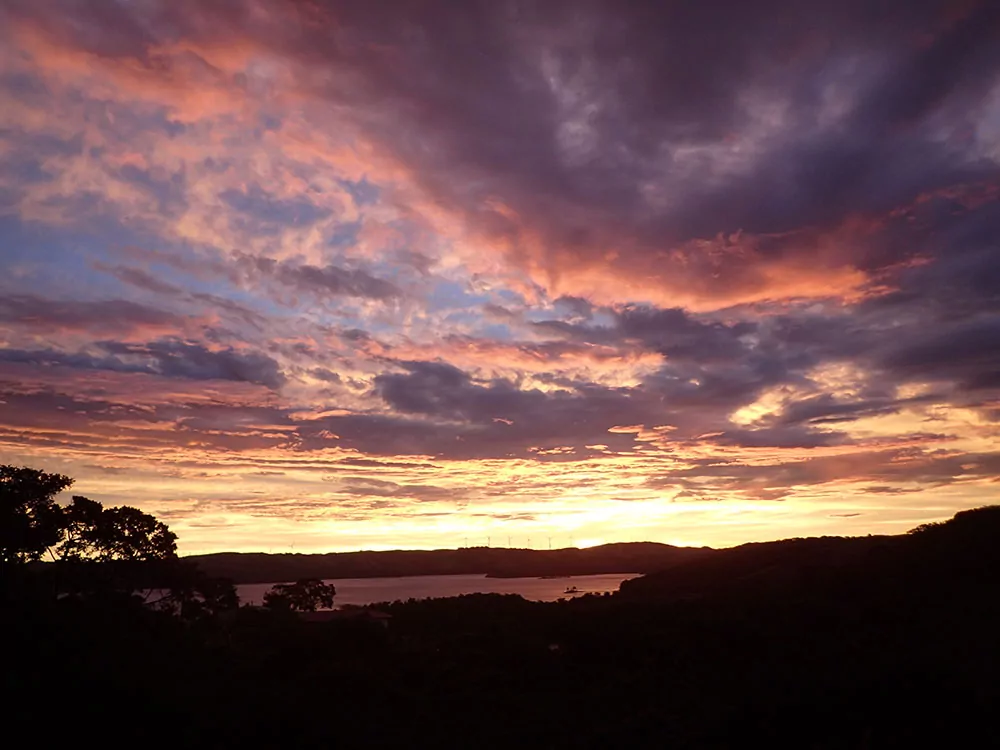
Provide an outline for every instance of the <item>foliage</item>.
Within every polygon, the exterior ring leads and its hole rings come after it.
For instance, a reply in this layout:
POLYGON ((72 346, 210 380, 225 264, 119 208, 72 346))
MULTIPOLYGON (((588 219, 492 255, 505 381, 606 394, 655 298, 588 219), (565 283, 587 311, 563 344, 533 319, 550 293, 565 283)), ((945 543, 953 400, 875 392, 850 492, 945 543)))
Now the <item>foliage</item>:
POLYGON ((336 590, 333 585, 327 584, 318 579, 302 579, 292 584, 278 584, 274 586, 264 596, 263 603, 266 608, 274 610, 287 610, 305 612, 311 612, 321 608, 329 609, 333 607, 333 603, 336 590))
POLYGON ((209 576, 194 564, 178 561, 171 565, 164 582, 169 591, 158 603, 162 609, 175 612, 184 620, 195 620, 213 617, 227 611, 236 610, 239 606, 239 598, 235 587, 231 580, 209 576))
POLYGON ((65 536, 58 549, 61 559, 91 559, 101 561, 123 560, 146 561, 169 559, 176 556, 176 535, 169 531, 168 527, 151 515, 129 506, 104 508, 101 503, 76 495, 64 511, 64 524, 65 536))
POLYGON ((35 469, 0 465, 0 554, 4 563, 24 563, 40 560, 47 550, 63 561, 95 560, 100 562, 121 561, 146 562, 176 558, 176 535, 153 516, 130 506, 104 508, 101 503, 76 495, 68 506, 62 507, 55 502, 55 496, 72 485, 73 479, 59 474, 50 474, 35 469))
POLYGON ((45 552, 59 542, 64 532, 62 509, 55 503, 54 496, 72 485, 73 479, 63 475, 46 473, 33 468, 0 465, 0 559, 5 563, 23 563, 39 560, 45 552))

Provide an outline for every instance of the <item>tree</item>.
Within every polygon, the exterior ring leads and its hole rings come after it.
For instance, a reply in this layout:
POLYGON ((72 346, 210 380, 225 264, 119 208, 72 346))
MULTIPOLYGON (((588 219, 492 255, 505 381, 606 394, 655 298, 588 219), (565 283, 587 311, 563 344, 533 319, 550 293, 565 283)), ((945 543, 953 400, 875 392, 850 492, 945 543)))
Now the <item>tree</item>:
POLYGON ((176 555, 176 535, 171 532, 166 525, 151 515, 129 506, 104 508, 101 503, 79 496, 73 496, 71 504, 64 509, 63 516, 64 537, 58 547, 59 558, 66 560, 127 561, 140 561, 145 562, 173 559, 176 555))
POLYGON ((264 595, 263 604, 267 609, 291 611, 311 612, 321 607, 328 609, 332 608, 336 591, 335 587, 318 579, 301 579, 293 584, 276 584, 264 595))
POLYGON ((102 521, 103 507, 100 503, 81 496, 74 496, 70 505, 63 509, 63 538, 57 548, 58 557, 63 560, 89 559, 97 556, 98 548, 99 529, 103 525, 102 521))
POLYGON ((62 508, 53 500, 55 496, 72 485, 73 480, 67 476, 47 473, 29 468, 4 465, 0 467, 0 558, 5 563, 24 563, 39 560, 46 551, 60 542, 64 533, 62 508))
POLYGON ((175 612, 182 618, 189 621, 214 616, 226 611, 236 610, 239 606, 239 597, 234 584, 229 579, 212 577, 206 574, 193 563, 178 560, 169 566, 168 576, 164 583, 168 593, 159 601, 162 607, 175 612))

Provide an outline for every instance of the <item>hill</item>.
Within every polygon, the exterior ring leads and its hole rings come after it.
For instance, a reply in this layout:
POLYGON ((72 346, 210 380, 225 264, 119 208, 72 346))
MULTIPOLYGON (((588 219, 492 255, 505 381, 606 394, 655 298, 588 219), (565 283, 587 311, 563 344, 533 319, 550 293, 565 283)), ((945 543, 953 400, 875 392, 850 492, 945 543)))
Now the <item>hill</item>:
POLYGON ((369 571, 416 574, 431 567, 498 572, 565 566, 660 565, 659 571, 625 584, 617 595, 583 595, 559 602, 532 602, 515 595, 485 594, 383 603, 378 620, 355 616, 317 620, 286 611, 224 604, 217 608, 159 609, 114 587, 61 592, 68 568, 27 568, 0 580, 0 620, 16 646, 5 661, 10 729, 31 737, 44 724, 50 744, 78 740, 81 726, 137 737, 169 716, 170 743, 187 747, 366 745, 378 747, 713 748, 752 747, 791 748, 1000 747, 996 710, 1000 693, 1000 507, 961 512, 949 521, 890 537, 792 539, 719 550, 678 549, 657 545, 610 545, 604 549, 548 551, 481 549, 339 555, 207 556, 231 564, 230 572, 249 574, 256 563, 283 576, 369 571), (54 684, 63 696, 55 723, 45 700, 54 684))
POLYGON ((610 544, 583 549, 573 548, 541 550, 479 547, 432 551, 404 550, 313 554, 220 553, 186 557, 210 575, 228 578, 239 584, 280 582, 308 578, 352 578, 463 574, 483 574, 493 577, 530 577, 583 575, 609 573, 647 573, 706 556, 714 551, 707 548, 688 548, 648 542, 610 544))
POLYGON ((1000 505, 959 512, 949 521, 923 525, 904 535, 890 536, 797 538, 765 543, 751 543, 728 549, 714 550, 713 554, 689 559, 677 558, 673 564, 646 576, 622 583, 621 594, 626 599, 672 600, 711 597, 746 598, 777 590, 797 591, 814 596, 833 595, 832 589, 861 591, 877 587, 897 591, 902 587, 926 589, 938 585, 968 584, 977 581, 994 583, 1000 575, 1000 505))

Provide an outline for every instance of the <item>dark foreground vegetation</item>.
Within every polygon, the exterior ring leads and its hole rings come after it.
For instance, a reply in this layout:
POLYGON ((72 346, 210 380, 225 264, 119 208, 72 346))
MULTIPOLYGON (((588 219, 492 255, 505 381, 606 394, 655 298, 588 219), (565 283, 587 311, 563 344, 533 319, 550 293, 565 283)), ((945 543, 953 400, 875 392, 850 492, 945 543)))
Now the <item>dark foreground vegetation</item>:
POLYGON ((208 747, 587 747, 742 748, 1000 747, 996 717, 1000 702, 1000 506, 977 509, 899 537, 794 540, 715 551, 628 583, 619 594, 552 603, 531 603, 516 596, 480 595, 379 605, 386 617, 302 615, 333 592, 308 581, 275 589, 270 608, 238 608, 231 586, 187 566, 165 548, 146 555, 133 554, 142 532, 111 551, 102 538, 121 514, 112 512, 105 526, 82 522, 74 530, 94 548, 62 548, 70 529, 64 518, 44 540, 22 531, 47 518, 46 502, 22 503, 32 478, 2 466, 4 687, 5 730, 28 746, 53 747, 65 745, 208 747), (29 562, 54 548, 67 553, 42 569, 29 562), (159 585, 156 601, 140 592, 159 585))

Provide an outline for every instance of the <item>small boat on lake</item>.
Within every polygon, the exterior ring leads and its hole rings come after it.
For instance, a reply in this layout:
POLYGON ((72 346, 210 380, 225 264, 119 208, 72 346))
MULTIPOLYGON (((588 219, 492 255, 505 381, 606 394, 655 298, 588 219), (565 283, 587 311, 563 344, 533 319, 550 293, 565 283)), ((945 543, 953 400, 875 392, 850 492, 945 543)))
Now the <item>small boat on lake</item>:
POLYGON ((580 593, 580 590, 575 586, 570 586, 565 589, 564 593, 567 594, 573 594, 580 593))

